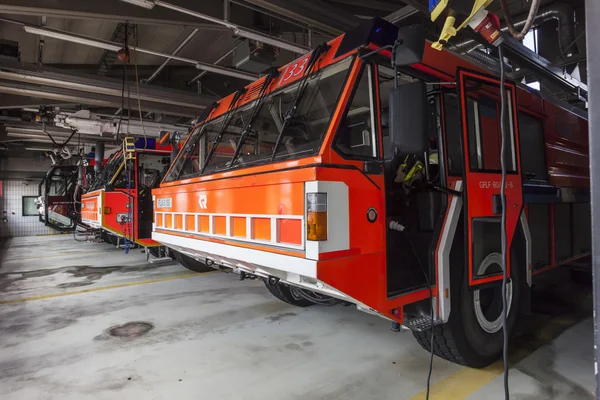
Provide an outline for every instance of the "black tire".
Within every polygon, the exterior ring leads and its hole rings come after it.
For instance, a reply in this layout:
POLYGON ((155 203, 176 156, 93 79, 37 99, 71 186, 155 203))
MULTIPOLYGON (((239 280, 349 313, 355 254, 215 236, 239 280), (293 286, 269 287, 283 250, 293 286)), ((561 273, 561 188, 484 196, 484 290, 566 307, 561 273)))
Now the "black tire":
POLYGON ((200 273, 205 272, 214 271, 215 269, 208 266, 206 264, 196 260, 186 255, 171 249, 172 255, 174 256, 175 260, 179 262, 182 266, 191 271, 200 273))
POLYGON ((307 307, 315 304, 308 300, 294 295, 291 290, 290 286, 288 286, 279 282, 274 284, 270 284, 269 282, 265 282, 265 286, 266 286, 270 293, 278 299, 284 302, 295 306, 302 307, 307 307))
POLYGON ((585 286, 593 286, 593 280, 592 271, 590 270, 575 268, 569 269, 570 276, 572 281, 578 285, 585 286))
POLYGON ((118 237, 115 235, 108 233, 103 233, 103 235, 105 235, 104 241, 116 247, 118 242, 118 237))
MULTIPOLYGON (((503 330, 501 329, 494 333, 488 333, 481 326, 477 319, 473 304, 474 290, 470 290, 468 282, 461 272, 459 277, 453 277, 451 286, 452 294, 451 302, 452 308, 449 320, 446 324, 439 325, 434 327, 434 339, 433 346, 434 354, 449 361, 475 368, 483 368, 494 362, 501 357, 503 345, 503 330)), ((517 256, 511 256, 513 263, 511 270, 512 292, 512 300, 508 317, 509 334, 513 332, 518 317, 520 297, 524 274, 517 264, 517 256)), ((430 351, 430 330, 422 332, 412 332, 418 342, 425 350, 430 351)), ((501 294, 501 290, 497 291, 501 294)))

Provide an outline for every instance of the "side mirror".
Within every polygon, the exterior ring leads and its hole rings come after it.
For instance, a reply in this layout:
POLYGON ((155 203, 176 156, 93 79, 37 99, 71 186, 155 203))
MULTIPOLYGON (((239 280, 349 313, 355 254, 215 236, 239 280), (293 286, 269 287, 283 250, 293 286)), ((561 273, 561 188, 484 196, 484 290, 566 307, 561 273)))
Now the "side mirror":
POLYGON ((389 125, 390 139, 393 146, 396 150, 405 155, 422 153, 426 151, 428 147, 427 132, 427 92, 425 82, 418 81, 401 85, 399 87, 391 89, 389 97, 389 125))
POLYGON ((393 53, 393 62, 395 66, 407 66, 421 62, 423 56, 425 45, 425 33, 423 25, 410 25, 406 26, 400 27, 398 33, 398 40, 394 46, 393 53))
POLYGON ((104 143, 100 142, 97 142, 95 148, 94 152, 95 154, 95 161, 94 170, 98 175, 102 170, 102 162, 104 161, 104 157, 105 151, 104 143))

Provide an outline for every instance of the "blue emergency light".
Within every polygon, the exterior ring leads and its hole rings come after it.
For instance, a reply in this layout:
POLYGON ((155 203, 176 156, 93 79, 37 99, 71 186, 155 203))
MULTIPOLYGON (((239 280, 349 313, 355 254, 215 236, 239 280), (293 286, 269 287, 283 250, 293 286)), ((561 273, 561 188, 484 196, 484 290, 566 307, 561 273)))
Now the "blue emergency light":
POLYGON ((429 11, 430 13, 436 8, 439 3, 443 1, 444 0, 429 0, 429 11))
POLYGON ((143 138, 137 138, 135 141, 135 148, 138 149, 152 149, 152 150, 156 149, 156 139, 154 138, 145 138, 141 137, 143 138))

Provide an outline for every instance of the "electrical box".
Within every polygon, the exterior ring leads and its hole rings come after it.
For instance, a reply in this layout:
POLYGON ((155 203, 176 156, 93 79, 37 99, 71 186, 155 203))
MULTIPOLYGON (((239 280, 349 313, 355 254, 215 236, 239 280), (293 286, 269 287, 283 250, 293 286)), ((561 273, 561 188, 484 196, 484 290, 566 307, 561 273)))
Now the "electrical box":
POLYGON ((237 69, 249 72, 260 73, 271 67, 276 58, 276 49, 272 46, 247 40, 238 45, 235 49, 233 55, 233 63, 237 69))
POLYGON ((15 41, 8 40, 0 38, 0 59, 8 60, 13 61, 20 61, 19 43, 15 41))

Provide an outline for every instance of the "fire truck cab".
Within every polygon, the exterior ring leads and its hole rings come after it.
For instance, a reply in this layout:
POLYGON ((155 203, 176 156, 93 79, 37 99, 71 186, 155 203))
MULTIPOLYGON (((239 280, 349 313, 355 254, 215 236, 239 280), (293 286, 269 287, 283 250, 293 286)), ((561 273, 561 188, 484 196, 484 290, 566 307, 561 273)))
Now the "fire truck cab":
POLYGON ((128 241, 144 247, 154 249, 161 245, 151 239, 152 219, 152 209, 151 190, 158 186, 169 166, 172 149, 171 146, 164 147, 158 146, 155 139, 136 139, 131 149, 120 149, 111 155, 87 193, 82 196, 81 219, 82 223, 92 228, 104 230, 109 241, 115 245, 124 244, 128 241))
MULTIPOLYGON (((429 336, 423 332, 435 326, 434 352, 442 358, 479 368, 497 360, 502 348, 500 154, 501 130, 500 81, 449 52, 432 50, 415 31, 376 19, 319 47, 307 55, 220 101, 204 122, 196 126, 158 189, 153 189, 154 213, 152 239, 216 268, 233 269, 245 276, 263 278, 268 290, 280 300, 299 306, 345 302, 410 328, 422 346, 429 350, 429 336), (390 51, 400 36, 405 44, 390 51)), ((506 204, 508 296, 508 325, 510 329, 528 302, 530 284, 535 274, 589 254, 591 249, 586 117, 582 111, 543 97, 510 81, 502 88, 506 98, 506 204)))
POLYGON ((85 166, 77 165, 64 165, 60 164, 52 167, 41 182, 40 181, 37 203, 40 222, 53 229, 60 232, 69 232, 75 230, 79 219, 81 194, 78 190, 78 182, 81 178, 81 170, 85 176, 85 166))

